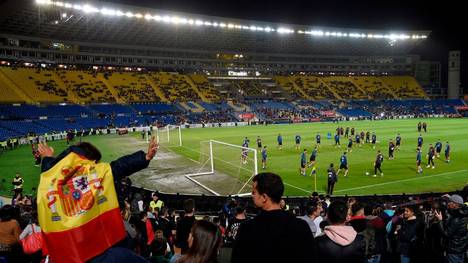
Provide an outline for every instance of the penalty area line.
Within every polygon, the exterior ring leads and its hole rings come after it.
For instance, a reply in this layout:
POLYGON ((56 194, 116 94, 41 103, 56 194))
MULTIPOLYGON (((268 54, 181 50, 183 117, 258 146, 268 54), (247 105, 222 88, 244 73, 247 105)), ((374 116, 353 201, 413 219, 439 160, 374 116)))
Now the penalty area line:
POLYGON ((453 171, 439 174, 437 174, 428 176, 424 176, 413 178, 399 180, 388 182, 370 185, 363 186, 359 187, 344 189, 335 191, 336 193, 339 192, 351 191, 356 190, 370 188, 386 185, 397 183, 412 181, 420 180, 421 179, 425 179, 429 178, 442 176, 452 174, 461 172, 468 171, 468 169, 464 169, 462 170, 453 171))

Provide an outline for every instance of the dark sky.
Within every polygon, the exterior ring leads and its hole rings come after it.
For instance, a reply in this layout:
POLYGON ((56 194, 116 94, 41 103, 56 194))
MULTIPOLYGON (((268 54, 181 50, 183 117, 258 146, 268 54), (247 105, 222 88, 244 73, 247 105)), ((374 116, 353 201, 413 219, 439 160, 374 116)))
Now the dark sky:
MULTIPOLYGON (((402 1, 398 0, 348 1, 325 0, 319 1, 302 1, 294 0, 280 1, 216 0, 195 1, 191 0, 106 0, 111 2, 175 11, 217 16, 273 22, 278 22, 316 26, 346 27, 370 29, 399 30, 431 30, 432 32, 429 39, 415 49, 415 53, 422 55, 423 59, 440 61, 444 69, 443 73, 445 82, 448 51, 458 49, 462 51, 462 76, 466 75, 463 69, 467 65, 467 58, 466 54, 468 43, 462 34, 468 32, 463 22, 468 14, 462 1, 414 1, 410 0, 402 1)), ((467 79, 462 77, 462 86, 467 79)))

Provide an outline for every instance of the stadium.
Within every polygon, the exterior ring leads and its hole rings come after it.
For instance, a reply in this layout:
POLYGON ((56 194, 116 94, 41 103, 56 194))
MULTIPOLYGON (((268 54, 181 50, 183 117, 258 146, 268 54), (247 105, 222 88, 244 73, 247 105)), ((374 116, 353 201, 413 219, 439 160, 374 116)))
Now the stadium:
MULTIPOLYGON (((38 199, 39 223, 43 223, 40 198, 51 202, 53 180, 45 189, 46 161, 43 144, 53 147, 52 154, 58 155, 73 145, 88 142, 100 150, 99 159, 113 166, 118 158, 141 150, 150 152, 156 140, 157 152, 148 161, 147 168, 134 170, 120 182, 114 181, 118 196, 124 190, 127 203, 150 201, 154 192, 171 208, 182 211, 185 199, 197 200, 197 217, 210 216, 228 222, 238 203, 245 203, 249 213, 257 214, 251 199, 255 191, 259 173, 274 173, 280 176, 284 189, 282 196, 295 215, 304 214, 311 199, 349 200, 348 196, 371 203, 391 203, 403 207, 409 203, 426 207, 446 193, 466 198, 468 142, 468 109, 466 93, 462 88, 461 51, 453 50, 445 54, 446 65, 418 54, 422 46, 431 41, 431 30, 392 30, 369 28, 329 27, 245 19, 170 11, 148 7, 101 1, 8 0, 0 2, 0 190, 3 203, 38 199), (330 174, 336 177, 332 187, 330 192, 330 174), (22 183, 16 183, 15 174, 20 175, 22 183)), ((76 262, 86 261, 102 253, 103 249, 75 258, 76 262)), ((84 198, 86 191, 74 190, 70 200, 84 198)), ((64 254, 59 256, 51 251, 52 261, 71 260, 64 254)), ((100 187, 88 170, 87 184, 100 187)), ((148 258, 150 253, 137 244, 139 255, 148 258)), ((222 250, 220 262, 229 262, 227 252, 222 250)), ((54 249, 57 244, 47 238, 47 244, 54 249)), ((34 258, 20 258, 26 262, 36 262, 34 258)), ((396 262, 393 257, 387 255, 387 262, 396 262)), ((63 198, 63 188, 57 196, 63 198)))

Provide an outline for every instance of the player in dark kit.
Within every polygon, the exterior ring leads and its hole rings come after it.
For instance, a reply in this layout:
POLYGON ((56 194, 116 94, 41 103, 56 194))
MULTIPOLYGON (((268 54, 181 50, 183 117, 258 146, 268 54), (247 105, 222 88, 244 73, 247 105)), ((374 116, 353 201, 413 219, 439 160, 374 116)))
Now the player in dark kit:
POLYGON ((368 143, 370 142, 370 133, 371 132, 367 131, 365 136, 366 136, 365 138, 365 142, 368 143))
POLYGON ((297 151, 300 147, 301 141, 301 137, 300 135, 296 135, 295 138, 296 149, 297 151))
POLYGON ((417 127, 418 132, 421 132, 421 128, 422 126, 421 122, 418 122, 417 127))
POLYGON ((352 147, 353 143, 352 138, 349 138, 347 149, 348 152, 352 152, 352 147))
POLYGON ((365 135, 364 131, 361 131, 360 136, 361 140, 361 144, 364 144, 365 135))
POLYGON ((448 164, 450 161, 450 152, 451 148, 449 143, 447 140, 445 147, 445 160, 448 164))
POLYGON ((389 158, 390 160, 394 159, 394 155, 395 145, 393 142, 393 140, 390 140, 389 145, 389 158))
POLYGON ((317 151, 317 145, 312 152, 310 157, 308 167, 312 166, 316 163, 317 151))
POLYGON ((376 141, 376 136, 375 131, 372 135, 372 143, 373 149, 375 149, 376 141))
POLYGON ((259 135, 256 140, 257 144, 257 146, 260 150, 262 147, 262 140, 259 135))
POLYGON ((321 138, 320 134, 317 134, 316 137, 316 143, 317 151, 319 147, 321 142, 321 138))
POLYGON ((327 171, 328 177, 328 182, 327 193, 328 195, 332 195, 333 193, 334 186, 337 181, 337 175, 334 168, 332 167, 334 166, 332 162, 330 165, 330 166, 327 171))
POLYGON ((428 123, 424 122, 422 124, 423 129, 426 134, 427 131, 427 124, 428 123))
POLYGON ((307 162, 306 158, 307 154, 307 149, 304 149, 302 155, 301 153, 300 170, 301 175, 306 176, 306 170, 307 162))
POLYGON ((399 133, 396 137, 396 149, 399 150, 400 150, 401 141, 401 137, 399 133))
POLYGON ((346 127, 344 136, 347 138, 349 137, 349 127, 346 127))
POLYGON ((379 170, 381 176, 383 176, 384 175, 381 169, 381 166, 383 162, 384 158, 379 149, 378 151, 375 162, 374 163, 374 177, 378 176, 377 175, 377 170, 379 170))
POLYGON ((429 148, 427 156, 428 162, 426 168, 430 168, 432 163, 432 169, 436 168, 435 167, 434 161, 435 155, 435 150, 431 143, 429 146, 429 148))
POLYGON ((355 134, 355 130, 353 126, 351 129, 351 136, 354 136, 355 134))

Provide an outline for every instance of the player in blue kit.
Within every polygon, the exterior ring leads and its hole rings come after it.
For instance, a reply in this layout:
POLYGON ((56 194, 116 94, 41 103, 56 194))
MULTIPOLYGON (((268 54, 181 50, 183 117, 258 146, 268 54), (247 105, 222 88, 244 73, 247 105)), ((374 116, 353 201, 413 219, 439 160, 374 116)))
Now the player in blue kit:
POLYGON ((282 150, 283 140, 283 138, 281 134, 278 134, 277 138, 278 148, 278 149, 282 150))
POLYGON ((417 171, 420 175, 423 171, 423 170, 421 166, 422 159, 422 155, 421 150, 420 148, 417 148, 417 154, 416 159, 417 167, 417 171))
POLYGON ((266 169, 267 161, 267 149, 266 151, 267 147, 265 146, 264 146, 261 152, 262 160, 262 168, 265 169, 266 169))
POLYGON ((337 172, 337 176, 340 172, 342 168, 343 169, 345 170, 344 177, 346 177, 348 173, 349 170, 347 160, 346 152, 344 152, 342 156, 340 158, 340 166, 337 172))
POLYGON ((337 147, 341 147, 340 144, 340 135, 338 134, 336 134, 334 138, 335 142, 335 149, 337 147))

